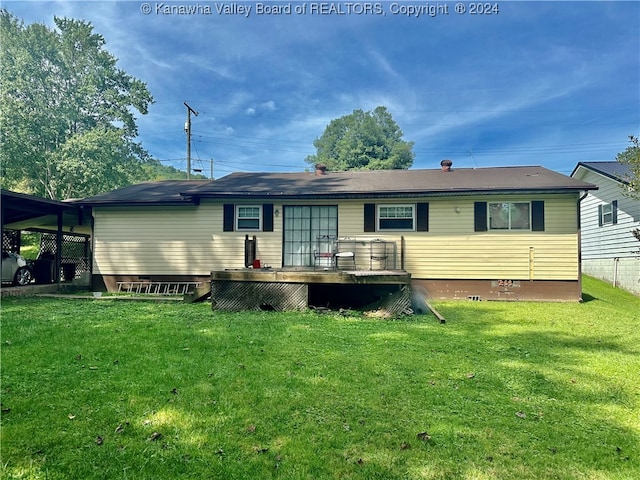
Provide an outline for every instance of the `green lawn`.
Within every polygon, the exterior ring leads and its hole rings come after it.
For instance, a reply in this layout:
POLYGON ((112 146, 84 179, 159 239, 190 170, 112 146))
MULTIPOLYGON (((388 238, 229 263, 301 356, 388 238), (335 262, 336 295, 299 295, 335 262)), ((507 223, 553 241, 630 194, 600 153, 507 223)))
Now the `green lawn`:
POLYGON ((468 302, 439 302, 435 304, 448 320, 443 325, 430 316, 391 320, 311 313, 213 313, 207 304, 155 303, 109 300, 8 299, 2 301, 1 334, 2 423, 0 476, 9 479, 463 479, 640 479, 640 299, 586 277, 584 284, 586 302, 579 304, 468 302))

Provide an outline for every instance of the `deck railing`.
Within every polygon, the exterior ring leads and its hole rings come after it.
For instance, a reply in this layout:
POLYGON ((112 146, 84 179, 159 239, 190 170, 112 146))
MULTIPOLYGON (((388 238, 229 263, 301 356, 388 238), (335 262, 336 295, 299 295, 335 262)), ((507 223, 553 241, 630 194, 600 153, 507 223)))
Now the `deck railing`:
POLYGON ((354 260, 350 264, 341 260, 340 255, 336 259, 336 268, 340 270, 396 270, 398 267, 398 252, 396 242, 377 238, 342 237, 337 239, 336 244, 336 252, 353 252, 354 256, 354 260))

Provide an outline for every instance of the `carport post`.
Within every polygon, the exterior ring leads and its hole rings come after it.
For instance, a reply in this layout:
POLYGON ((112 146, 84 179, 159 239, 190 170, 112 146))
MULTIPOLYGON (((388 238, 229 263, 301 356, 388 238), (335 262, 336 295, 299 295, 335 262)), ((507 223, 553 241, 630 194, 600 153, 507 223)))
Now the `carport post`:
POLYGON ((54 281, 60 286, 61 274, 60 276, 61 269, 62 243, 63 214, 64 213, 60 209, 57 213, 57 224, 56 245, 55 268, 54 281))

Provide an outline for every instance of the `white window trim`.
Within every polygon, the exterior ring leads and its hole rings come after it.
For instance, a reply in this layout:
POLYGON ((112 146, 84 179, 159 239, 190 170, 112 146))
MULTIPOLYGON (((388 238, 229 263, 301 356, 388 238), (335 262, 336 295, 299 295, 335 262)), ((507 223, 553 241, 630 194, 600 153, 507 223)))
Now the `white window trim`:
MULTIPOLYGON (((532 231, 532 205, 531 201, 505 201, 503 202, 487 202, 487 221, 488 231, 499 232, 521 232, 532 231), (495 205, 498 204, 528 204, 528 216, 529 214, 528 223, 528 228, 512 228, 511 223, 511 213, 509 213, 508 228, 493 228, 491 225, 491 205, 495 205)), ((508 211, 511 212, 511 206, 508 211)))
MULTIPOLYGON (((416 231, 416 204, 408 204, 376 204, 376 231, 392 232, 397 231, 416 231), (412 228, 381 228, 380 222, 381 218, 380 216, 380 212, 383 207, 410 207, 412 210, 412 228)), ((407 217, 403 217, 404 219, 409 218, 407 217)))
MULTIPOLYGON (((262 231, 263 222, 262 219, 263 213, 262 209, 262 205, 236 205, 235 210, 235 227, 236 231, 262 231), (239 223, 240 219, 239 212, 241 208, 258 208, 258 228, 250 228, 240 227, 239 223)), ((251 219, 255 219, 255 217, 250 217, 251 219)))

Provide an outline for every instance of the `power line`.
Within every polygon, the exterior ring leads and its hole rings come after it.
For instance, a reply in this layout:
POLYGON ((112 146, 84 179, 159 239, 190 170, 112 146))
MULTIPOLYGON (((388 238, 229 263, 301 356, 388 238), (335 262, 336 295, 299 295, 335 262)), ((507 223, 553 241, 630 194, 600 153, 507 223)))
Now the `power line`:
POLYGON ((251 137, 244 137, 246 140, 240 137, 235 138, 223 137, 218 137, 214 140, 207 140, 207 138, 213 138, 202 135, 197 135, 198 141, 200 143, 214 143, 218 145, 227 145, 252 148, 252 147, 261 148, 268 147, 275 150, 307 153, 315 148, 306 143, 285 142, 265 140, 255 140, 254 136, 252 140, 247 139, 251 137))
MULTIPOLYGON (((594 149, 601 149, 620 148, 620 143, 614 142, 608 143, 590 143, 555 145, 533 145, 489 148, 491 149, 473 147, 474 153, 489 153, 498 154, 521 153, 579 153, 592 151, 594 149)), ((225 139, 214 142, 205 140, 197 140, 198 143, 215 143, 218 145, 247 148, 250 149, 265 149, 283 152, 293 153, 310 154, 315 153, 315 147, 306 146, 302 143, 286 142, 280 142, 253 140, 245 140, 225 139)), ((454 149, 446 147, 431 149, 414 149, 415 154, 451 154, 455 153, 462 154, 467 154, 469 147, 454 149)), ((204 136, 198 135, 199 138, 204 136)))

